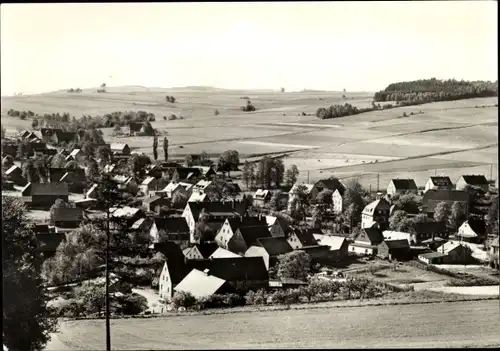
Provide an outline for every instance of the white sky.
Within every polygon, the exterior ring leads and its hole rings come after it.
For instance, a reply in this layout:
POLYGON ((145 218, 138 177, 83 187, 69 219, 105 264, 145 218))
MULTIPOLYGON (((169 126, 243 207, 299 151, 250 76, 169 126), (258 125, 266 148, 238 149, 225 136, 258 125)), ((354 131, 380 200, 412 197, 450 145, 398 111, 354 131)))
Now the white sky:
POLYGON ((203 85, 227 88, 315 89, 373 91, 382 89, 391 82, 433 77, 442 78, 497 80, 497 1, 417 1, 413 2, 332 2, 250 3, 50 4, 1 4, 1 80, 2 96, 18 92, 37 93, 73 87, 88 88, 106 82, 108 86, 127 85, 141 85, 151 87, 166 87, 203 85))

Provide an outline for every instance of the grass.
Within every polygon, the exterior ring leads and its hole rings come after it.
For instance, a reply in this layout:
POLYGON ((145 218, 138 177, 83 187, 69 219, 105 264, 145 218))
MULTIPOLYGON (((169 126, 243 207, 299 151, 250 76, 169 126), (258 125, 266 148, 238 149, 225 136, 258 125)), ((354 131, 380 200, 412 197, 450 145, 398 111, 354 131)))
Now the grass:
MULTIPOLYGON (((340 92, 315 92, 281 93, 266 91, 241 91, 204 88, 150 89, 139 87, 109 88, 109 93, 99 94, 84 90, 81 94, 56 93, 2 98, 2 123, 10 132, 28 127, 31 122, 5 116, 7 109, 30 110, 38 113, 67 111, 78 116, 84 113, 94 115, 120 110, 143 110, 157 114, 157 121, 152 125, 169 136, 171 157, 183 157, 187 154, 205 151, 212 154, 218 154, 228 149, 239 150, 243 160, 247 155, 285 152, 292 152, 284 160, 286 166, 296 164, 300 170, 299 181, 313 181, 332 175, 342 178, 360 175, 360 181, 365 187, 376 186, 379 172, 379 183, 382 188, 393 178, 414 178, 419 186, 437 169, 455 179, 465 173, 478 173, 489 174, 491 163, 497 163, 498 148, 494 145, 488 149, 474 149, 482 146, 497 144, 497 108, 473 108, 498 103, 498 98, 486 98, 434 103, 365 113, 353 116, 320 121, 316 116, 302 116, 301 112, 313 115, 317 108, 347 102, 360 107, 369 106, 372 93, 349 93, 347 101, 342 100, 340 92), (244 102, 240 96, 248 96, 257 108, 256 112, 245 113, 238 109, 244 102), (184 120, 164 121, 163 115, 183 115, 184 120), (164 98, 166 94, 176 96, 176 104, 165 103, 164 98), (404 113, 420 112, 424 113, 402 118, 398 118, 404 113), (214 109, 220 110, 220 115, 214 116, 214 109)), ((104 129, 108 143, 118 140, 152 156, 152 137, 115 138, 110 136, 112 129, 104 129)))
MULTIPOLYGON (((476 301, 439 304, 389 306, 348 307, 337 309, 333 314, 331 309, 323 308, 300 310, 264 311, 260 312, 227 314, 222 318, 216 315, 182 316, 175 318, 157 318, 112 320, 111 325, 113 349, 165 349, 165 345, 172 349, 227 348, 302 348, 365 347, 369 345, 376 347, 411 347, 476 346, 498 344, 500 340, 497 331, 500 325, 498 318, 498 301, 476 301), (475 339, 477 329, 481 329, 481 339, 475 339), (229 332, 232 337, 221 337, 221 333, 227 336, 229 332), (438 322, 441 328, 434 328, 438 322)), ((104 349, 104 320, 86 320, 80 321, 61 322, 58 339, 68 349, 104 349)), ((47 350, 51 350, 50 344, 47 350)))

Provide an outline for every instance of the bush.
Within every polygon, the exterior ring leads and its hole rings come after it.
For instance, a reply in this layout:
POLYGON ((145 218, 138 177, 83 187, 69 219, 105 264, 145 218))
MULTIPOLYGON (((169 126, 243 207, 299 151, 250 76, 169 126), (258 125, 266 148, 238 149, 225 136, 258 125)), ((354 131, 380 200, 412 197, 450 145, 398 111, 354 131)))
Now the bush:
POLYGON ((197 301, 196 299, 191 293, 187 292, 179 291, 181 292, 175 292, 174 297, 173 295, 172 301, 173 305, 177 308, 182 307, 187 308, 191 307, 195 305, 197 301))
POLYGON ((246 303, 250 305, 262 305, 266 304, 268 295, 267 294, 265 290, 261 289, 256 292, 252 291, 248 292, 245 297, 246 303))
POLYGON ((177 116, 175 114, 171 114, 168 119, 169 120, 176 120, 177 118, 177 116))
POLYGON ((148 309, 148 303, 146 298, 136 293, 131 293, 120 296, 115 296, 116 302, 116 313, 124 315, 135 315, 143 312, 148 309))
POLYGON ((220 113, 218 109, 217 108, 214 112, 215 117, 216 116, 220 115, 220 113))

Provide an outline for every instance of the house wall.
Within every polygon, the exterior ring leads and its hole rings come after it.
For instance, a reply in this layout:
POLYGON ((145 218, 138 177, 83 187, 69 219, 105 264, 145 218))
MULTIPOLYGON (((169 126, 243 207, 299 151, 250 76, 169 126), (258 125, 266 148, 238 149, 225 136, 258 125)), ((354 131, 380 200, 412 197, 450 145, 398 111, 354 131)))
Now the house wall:
POLYGON ((303 246, 296 234, 292 232, 287 239, 287 241, 291 247, 295 250, 295 249, 302 248, 303 246))
POLYGON ((265 249, 261 247, 256 246, 252 246, 245 252, 244 257, 262 257, 264 261, 267 270, 269 270, 270 263, 270 259, 269 255, 265 249))
POLYGON ((392 181, 391 181, 387 188, 387 194, 389 195, 393 195, 397 193, 397 190, 392 181))
POLYGON ((443 259, 443 264, 462 264, 473 263, 475 260, 465 247, 461 246, 459 246, 449 252, 443 259))
POLYGON ((372 215, 362 214, 362 219, 361 228, 368 228, 372 227, 372 226, 375 222, 375 221, 372 215))
POLYGON ((285 236, 285 234, 283 230, 279 224, 277 220, 276 223, 273 225, 268 227, 268 228, 270 232, 273 237, 285 236))
POLYGON ((477 236, 477 235, 472 229, 468 223, 469 222, 465 222, 459 227, 458 232, 458 234, 462 234, 477 236))
POLYGON ((197 239, 196 241, 194 237, 196 223, 190 208, 187 204, 181 216, 186 219, 186 222, 189 228, 190 234, 190 242, 193 243, 197 243, 197 239))
POLYGON ((336 214, 342 213, 343 209, 343 201, 342 197, 338 191, 336 189, 332 196, 333 206, 333 212, 336 214))
MULTIPOLYGON (((465 190, 465 189, 467 185, 468 184, 464 181, 463 177, 460 177, 456 184, 456 190, 465 190)), ((486 185, 477 186, 479 187, 483 189, 483 190, 487 192, 489 188, 489 187, 486 183, 486 185)))
POLYGON ((159 278, 159 294, 160 298, 164 299, 168 302, 170 302, 173 295, 173 288, 168 267, 166 262, 165 264, 159 278))
POLYGON ((187 259, 200 260, 204 258, 200 252, 197 247, 193 247, 185 256, 187 259))
POLYGON ((228 249, 228 245, 230 240, 233 236, 234 234, 227 218, 223 225, 219 230, 215 238, 215 242, 221 247, 225 249, 228 249))
POLYGON ((375 248, 367 248, 354 245, 349 245, 349 252, 353 253, 357 255, 366 256, 372 256, 377 254, 377 249, 375 248))

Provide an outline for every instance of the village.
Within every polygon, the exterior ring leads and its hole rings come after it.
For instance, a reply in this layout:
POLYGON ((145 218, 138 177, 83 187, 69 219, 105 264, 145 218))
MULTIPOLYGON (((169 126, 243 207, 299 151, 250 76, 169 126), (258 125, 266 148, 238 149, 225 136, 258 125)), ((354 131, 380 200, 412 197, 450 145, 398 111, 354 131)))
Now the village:
MULTIPOLYGON (((53 289, 102 277, 102 260, 88 258, 80 262, 79 272, 72 268, 58 274, 51 272, 64 270, 61 260, 65 259, 65 243, 77 242, 79 236, 107 212, 121 225, 112 227, 115 236, 136 238, 126 243, 132 259, 143 262, 149 272, 146 279, 136 279, 132 273, 122 276, 119 269, 112 273, 115 280, 128 280, 133 292, 144 285, 157 303, 148 302, 148 309, 140 313, 161 313, 189 308, 202 299, 209 308, 256 303, 255 293, 263 295, 264 303, 290 303, 302 301, 301 293, 319 281, 342 286, 359 278, 390 290, 414 289, 420 284, 432 285, 432 281, 415 279, 419 271, 450 277, 458 285, 498 285, 499 253, 498 228, 498 179, 494 183, 483 175, 463 175, 453 183, 447 175, 430 176, 425 184, 417 184, 411 179, 393 179, 384 191, 367 192, 353 178, 342 182, 333 175, 310 184, 297 182, 297 167, 285 171, 279 160, 266 157, 252 165, 247 162, 240 164, 237 151, 226 151, 216 163, 204 155, 190 155, 184 160, 169 160, 168 155, 168 140, 164 140, 165 161, 158 160, 156 136, 152 137, 155 159, 135 152, 125 143, 106 144, 102 138, 96 143, 95 130, 71 132, 43 127, 38 131, 24 131, 14 138, 2 138, 2 195, 20 197, 30 211, 48 214, 45 218, 35 218, 33 227, 45 260, 44 267, 49 286, 53 289), (127 194, 109 208, 103 208, 101 185, 97 180, 104 175, 108 177, 120 193, 127 194), (392 269, 398 278, 390 279, 379 271, 392 269), (229 296, 229 302, 214 301, 214 296, 229 296), (294 296, 279 297, 279 292, 295 292, 294 296), (52 167, 56 158, 60 167, 52 167), (476 268, 464 272, 466 266, 476 268)), ((129 123, 127 134, 141 133, 142 123, 129 123)))

